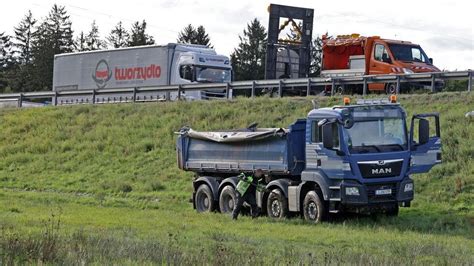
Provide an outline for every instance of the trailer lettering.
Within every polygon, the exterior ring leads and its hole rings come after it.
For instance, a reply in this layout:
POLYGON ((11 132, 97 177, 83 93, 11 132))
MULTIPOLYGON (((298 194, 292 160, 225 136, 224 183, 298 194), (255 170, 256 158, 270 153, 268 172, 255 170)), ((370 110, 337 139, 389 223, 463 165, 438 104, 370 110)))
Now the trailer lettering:
POLYGON ((151 66, 144 67, 122 68, 120 68, 116 67, 114 73, 115 71, 115 79, 118 80, 139 80, 156 79, 160 78, 161 74, 161 67, 154 64, 149 65, 151 66))

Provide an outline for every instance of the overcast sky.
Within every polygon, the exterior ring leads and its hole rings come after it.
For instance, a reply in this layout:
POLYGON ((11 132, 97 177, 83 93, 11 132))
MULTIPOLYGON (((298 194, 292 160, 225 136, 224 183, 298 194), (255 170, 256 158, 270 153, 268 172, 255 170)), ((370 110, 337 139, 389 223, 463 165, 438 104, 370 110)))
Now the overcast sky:
MULTIPOLYGON (((405 40, 420 44, 428 55, 434 59, 434 64, 442 69, 455 70, 474 69, 474 29, 473 6, 471 0, 461 1, 435 0, 427 1, 406 0, 388 1, 349 0, 329 1, 303 0, 283 1, 273 0, 272 3, 312 8, 315 10, 314 28, 313 36, 320 35, 327 32, 331 35, 358 33, 366 36, 377 35, 387 38, 405 40)), ((42 19, 47 15, 53 4, 64 5, 71 16, 72 26, 76 36, 81 31, 88 31, 93 20, 95 19, 101 34, 104 38, 118 21, 122 21, 128 29, 134 21, 146 19, 148 26, 148 30, 158 44, 175 42, 179 31, 188 24, 203 25, 211 37, 211 42, 219 53, 229 55, 239 42, 238 36, 250 20, 257 17, 267 28, 268 24, 267 7, 271 1, 251 0, 235 0, 231 1, 217 0, 196 1, 192 0, 155 0, 151 1, 137 0, 131 1, 89 0, 40 0, 19 0, 15 1, 3 1, 0 19, 0 32, 13 33, 13 27, 19 23, 30 8, 35 18, 42 19)))

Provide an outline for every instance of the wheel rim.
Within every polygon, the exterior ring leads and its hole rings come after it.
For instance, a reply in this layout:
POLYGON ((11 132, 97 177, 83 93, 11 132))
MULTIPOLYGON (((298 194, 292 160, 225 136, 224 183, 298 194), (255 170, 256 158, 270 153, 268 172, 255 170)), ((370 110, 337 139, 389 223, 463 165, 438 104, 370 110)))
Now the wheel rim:
POLYGON ((226 195, 225 194, 223 198, 224 204, 222 204, 228 208, 227 210, 233 210, 234 206, 234 201, 232 197, 233 196, 231 196, 227 194, 226 195))
POLYGON ((280 217, 281 212, 281 208, 280 203, 277 199, 273 200, 271 204, 271 208, 272 216, 275 217, 280 217))
POLYGON ((210 200, 208 196, 204 193, 201 193, 198 197, 198 208, 203 211, 205 211, 209 209, 210 204, 210 200))
POLYGON ((316 220, 318 212, 317 207, 317 206, 314 202, 310 202, 308 205, 307 209, 308 217, 312 220, 316 220))
POLYGON ((389 94, 395 94, 396 92, 396 86, 392 85, 390 85, 388 90, 389 94))

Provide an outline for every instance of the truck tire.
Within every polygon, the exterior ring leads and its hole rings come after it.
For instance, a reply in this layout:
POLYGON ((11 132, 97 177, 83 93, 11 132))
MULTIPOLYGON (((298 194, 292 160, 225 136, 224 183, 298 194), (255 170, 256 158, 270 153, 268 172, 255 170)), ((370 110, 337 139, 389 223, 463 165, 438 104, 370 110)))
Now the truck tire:
POLYGON ((335 90, 336 90, 335 93, 337 95, 345 95, 347 93, 346 88, 344 85, 341 85, 337 86, 335 90))
POLYGON ((267 215, 272 218, 278 219, 285 218, 288 214, 288 201, 281 191, 280 189, 273 189, 270 193, 267 200, 267 215))
POLYGON ((397 87, 396 83, 387 83, 385 86, 385 90, 387 95, 389 95, 396 94, 397 92, 396 86, 397 87))
POLYGON ((219 197, 219 204, 220 212, 223 213, 230 213, 233 211, 236 201, 236 196, 234 188, 230 185, 226 185, 222 190, 219 197))
POLYGON ((387 209, 385 213, 386 215, 391 217, 394 216, 398 216, 399 212, 399 208, 398 204, 392 207, 387 209))
POLYGON ((215 208, 215 204, 212 192, 208 185, 204 184, 201 184, 198 188, 198 189, 195 196, 195 204, 197 212, 210 212, 214 210, 215 208))
POLYGON ((327 210, 326 209, 325 205, 322 199, 321 193, 317 193, 317 192, 313 190, 314 191, 309 191, 306 195, 303 202, 303 212, 305 220, 311 222, 315 223, 319 223, 325 219, 327 210))

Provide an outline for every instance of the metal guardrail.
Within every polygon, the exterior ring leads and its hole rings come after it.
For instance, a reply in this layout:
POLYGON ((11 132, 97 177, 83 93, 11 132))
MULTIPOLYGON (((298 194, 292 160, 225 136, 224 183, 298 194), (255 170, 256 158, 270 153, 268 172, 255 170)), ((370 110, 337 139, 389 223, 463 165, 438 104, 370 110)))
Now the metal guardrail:
POLYGON ((169 100, 169 92, 177 92, 177 98, 180 99, 182 92, 189 91, 200 91, 225 90, 228 99, 230 89, 235 90, 251 90, 251 97, 255 96, 256 89, 271 88, 278 88, 278 96, 282 96, 284 88, 306 87, 306 95, 309 96, 313 86, 331 86, 331 94, 334 95, 336 87, 342 85, 363 85, 363 95, 367 95, 368 84, 375 83, 392 83, 396 84, 397 93, 400 93, 400 87, 402 83, 420 82, 431 83, 431 91, 435 92, 435 84, 437 79, 448 80, 468 80, 468 86, 467 91, 472 91, 472 80, 474 71, 468 70, 466 71, 440 72, 405 74, 375 75, 370 75, 349 77, 327 78, 323 77, 309 78, 268 80, 238 81, 229 83, 201 84, 189 84, 121 89, 97 89, 55 92, 55 91, 32 92, 8 94, 0 94, 0 101, 18 101, 18 107, 22 107, 23 101, 29 99, 50 98, 55 106, 59 97, 91 97, 91 101, 86 103, 106 103, 95 101, 98 95, 104 96, 118 94, 124 95, 125 94, 130 95, 130 98, 126 97, 126 102, 146 101, 146 97, 140 100, 140 94, 161 92, 168 93, 168 97, 164 100, 169 100))

